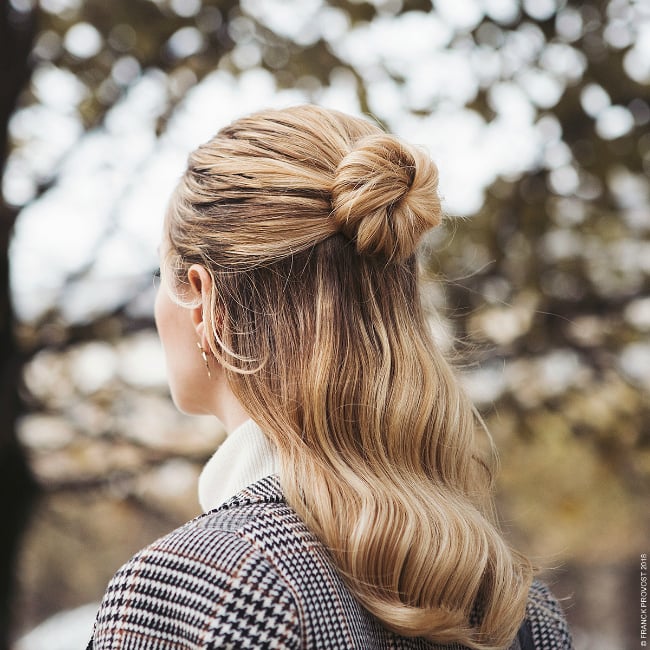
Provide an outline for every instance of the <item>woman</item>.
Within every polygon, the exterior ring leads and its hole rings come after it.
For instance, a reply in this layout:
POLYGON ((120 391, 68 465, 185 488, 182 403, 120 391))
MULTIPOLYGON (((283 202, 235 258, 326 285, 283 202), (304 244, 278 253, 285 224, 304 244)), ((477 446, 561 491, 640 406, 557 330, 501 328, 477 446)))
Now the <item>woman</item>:
POLYGON ((311 106, 259 113, 234 122, 194 152, 168 209, 160 251, 163 282, 156 301, 156 322, 167 359, 172 396, 181 411, 214 414, 231 433, 201 474, 199 492, 206 513, 140 552, 115 575, 104 597, 91 644, 95 648, 360 648, 510 648, 522 643, 538 649, 571 648, 569 632, 556 599, 534 578, 530 561, 509 547, 496 526, 491 497, 492 474, 475 438, 478 417, 435 344, 419 302, 415 248, 422 235, 441 221, 436 167, 424 153, 385 133, 367 121, 311 106))

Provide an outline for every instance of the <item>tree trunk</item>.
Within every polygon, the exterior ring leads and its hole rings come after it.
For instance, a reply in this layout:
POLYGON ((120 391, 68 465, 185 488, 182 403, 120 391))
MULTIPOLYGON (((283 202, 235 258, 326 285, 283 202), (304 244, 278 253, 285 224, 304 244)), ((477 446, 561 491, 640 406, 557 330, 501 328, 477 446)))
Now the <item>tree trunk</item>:
MULTIPOLYGON (((9 266, 8 253, 10 239, 17 212, 0 197, 0 523, 0 650, 9 650, 9 640, 11 594, 14 581, 14 567, 20 539, 27 520, 35 489, 23 451, 17 441, 15 427, 21 408, 19 385, 21 375, 22 357, 14 336, 14 322, 9 283, 9 266)), ((0 178, 4 170, 8 154, 8 123, 22 89, 30 77, 29 55, 35 31, 35 16, 31 13, 20 13, 12 8, 8 0, 0 0, 0 117, 0 178)))

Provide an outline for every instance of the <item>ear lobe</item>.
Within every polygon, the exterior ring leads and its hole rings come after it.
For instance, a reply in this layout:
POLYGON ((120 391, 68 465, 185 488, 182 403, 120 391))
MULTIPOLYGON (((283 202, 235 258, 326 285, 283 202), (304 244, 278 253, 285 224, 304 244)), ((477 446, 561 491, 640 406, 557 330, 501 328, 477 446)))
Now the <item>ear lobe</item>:
POLYGON ((206 335, 206 325, 203 316, 203 301, 197 305, 190 308, 190 317, 197 337, 197 341, 200 345, 202 350, 210 350, 206 335))
POLYGON ((207 346, 205 335, 205 323, 203 319, 203 305, 191 308, 191 318, 198 338, 203 348, 207 346))
MULTIPOLYGON (((190 308, 192 322, 197 334, 199 341, 204 349, 209 349, 208 340, 206 334, 206 322, 204 318, 204 310, 209 309, 213 284, 211 276, 203 266, 198 264, 192 264, 189 269, 187 275, 191 298, 196 305, 190 308)), ((218 314, 212 314, 213 326, 218 327, 220 326, 218 314)))

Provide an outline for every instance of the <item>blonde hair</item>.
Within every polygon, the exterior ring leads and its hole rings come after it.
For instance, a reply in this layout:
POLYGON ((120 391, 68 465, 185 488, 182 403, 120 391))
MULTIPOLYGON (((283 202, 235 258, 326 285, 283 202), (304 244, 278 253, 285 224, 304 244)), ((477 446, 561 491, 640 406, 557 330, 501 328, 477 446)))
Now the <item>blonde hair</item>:
POLYGON ((188 266, 202 263, 214 281, 209 305, 203 305, 211 352, 224 367, 232 391, 278 449, 284 497, 326 547, 355 597, 388 628, 402 635, 424 637, 439 643, 457 642, 474 649, 504 648, 512 641, 523 618, 533 571, 528 560, 507 546, 496 525, 491 499, 492 474, 475 441, 478 417, 453 372, 432 339, 419 299, 415 250, 421 235, 441 222, 437 167, 423 151, 404 143, 365 120, 311 105, 263 112, 235 121, 190 155, 188 167, 172 199, 165 224, 169 247, 162 274, 180 302, 186 299, 188 266))

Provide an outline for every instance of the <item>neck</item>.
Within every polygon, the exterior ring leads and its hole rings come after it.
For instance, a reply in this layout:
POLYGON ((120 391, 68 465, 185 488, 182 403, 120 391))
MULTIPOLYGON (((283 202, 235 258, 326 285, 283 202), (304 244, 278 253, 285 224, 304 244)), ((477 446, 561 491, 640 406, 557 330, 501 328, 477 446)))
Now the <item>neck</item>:
POLYGON ((222 424, 225 430, 229 434, 236 429, 247 420, 250 419, 250 415, 244 410, 239 401, 234 398, 231 393, 232 398, 224 407, 220 414, 215 414, 222 424))
POLYGON ((216 417, 221 423, 227 433, 230 433, 251 417, 245 410, 241 404, 237 399, 228 385, 226 379, 222 370, 213 380, 212 387, 212 396, 208 412, 216 417))

